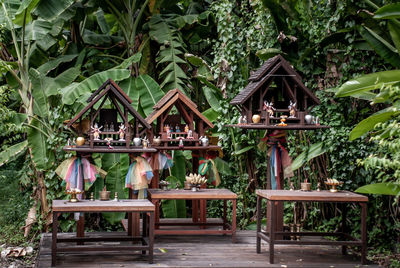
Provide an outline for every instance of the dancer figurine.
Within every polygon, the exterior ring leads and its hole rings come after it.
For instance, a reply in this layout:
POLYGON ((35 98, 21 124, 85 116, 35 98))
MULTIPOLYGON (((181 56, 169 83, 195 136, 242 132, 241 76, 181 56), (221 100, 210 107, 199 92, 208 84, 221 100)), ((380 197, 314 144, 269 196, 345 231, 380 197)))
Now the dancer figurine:
POLYGON ((103 140, 105 140, 108 147, 108 149, 113 149, 115 148, 111 146, 111 141, 114 140, 110 137, 108 137, 103 140))
POLYGON ((188 133, 189 130, 189 126, 187 125, 185 125, 184 132, 187 133, 188 133))
POLYGON ((92 125, 91 128, 93 134, 94 140, 99 140, 100 135, 102 126, 100 127, 99 128, 97 123, 95 123, 94 128, 92 125))
POLYGON ((269 117, 273 117, 274 115, 274 111, 276 110, 273 106, 273 102, 267 103, 269 102, 264 101, 263 111, 264 109, 269 115, 269 117))
POLYGON ((171 133, 171 129, 169 125, 166 126, 167 138, 170 139, 172 138, 171 133))
POLYGON ((175 130, 175 132, 180 132, 180 128, 179 125, 176 125, 175 130))
POLYGON ((297 112, 296 106, 296 102, 293 103, 291 100, 290 103, 288 107, 290 116, 288 117, 291 118, 295 118, 296 116, 296 110, 297 112))
POLYGON ((187 135, 187 139, 194 139, 192 130, 188 130, 187 135))
POLYGON ((119 127, 119 132, 118 130, 119 136, 119 141, 125 141, 125 132, 126 128, 121 122, 121 125, 119 127))

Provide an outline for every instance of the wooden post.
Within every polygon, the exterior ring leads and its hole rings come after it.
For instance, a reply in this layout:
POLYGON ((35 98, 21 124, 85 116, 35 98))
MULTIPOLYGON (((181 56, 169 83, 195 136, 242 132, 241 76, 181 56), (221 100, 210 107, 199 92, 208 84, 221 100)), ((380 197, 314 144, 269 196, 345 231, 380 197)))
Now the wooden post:
MULTIPOLYGON (((128 236, 139 236, 140 234, 140 213, 128 213, 128 236)), ((129 189, 129 199, 138 199, 138 196, 134 194, 132 189, 129 189)), ((130 161, 130 165, 134 160, 134 154, 129 154, 130 161)))
MULTIPOLYGON (((276 205, 276 210, 275 217, 273 217, 272 212, 273 207, 270 207, 270 202, 268 202, 267 205, 267 226, 269 226, 267 231, 271 234, 271 229, 270 231, 271 226, 274 226, 275 230, 273 231, 277 231, 279 232, 283 231, 283 202, 274 202, 275 207, 276 205), (272 224, 272 221, 274 221, 274 224, 272 224)), ((267 189, 272 189, 271 176, 271 174, 270 157, 267 157, 267 189)), ((283 188, 284 183, 283 176, 283 174, 280 174, 280 184, 283 188)), ((281 235, 276 235, 276 240, 280 240, 284 237, 281 235)), ((278 189, 276 190, 280 190, 282 189, 278 189)))

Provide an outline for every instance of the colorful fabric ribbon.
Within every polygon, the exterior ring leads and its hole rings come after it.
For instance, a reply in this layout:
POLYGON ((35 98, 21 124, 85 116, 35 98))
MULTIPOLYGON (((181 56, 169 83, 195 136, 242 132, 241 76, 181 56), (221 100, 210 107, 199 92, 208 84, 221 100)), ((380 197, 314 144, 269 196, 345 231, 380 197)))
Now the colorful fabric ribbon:
POLYGON ((214 160, 216 157, 215 155, 211 155, 207 154, 206 158, 200 157, 199 160, 199 166, 198 173, 203 176, 207 174, 208 172, 208 181, 214 185, 217 186, 221 183, 221 181, 218 170, 217 169, 214 160))
POLYGON ((90 163, 87 158, 75 157, 71 158, 66 160, 61 163, 55 172, 63 179, 66 186, 66 190, 70 190, 74 188, 81 190, 88 190, 95 181, 98 174, 99 175, 104 178, 108 174, 105 171, 90 163), (83 189, 83 182, 85 182, 85 189, 83 189))
POLYGON ((288 152, 286 148, 287 144, 286 137, 286 132, 282 130, 275 130, 270 134, 266 133, 262 141, 267 144, 269 148, 268 153, 269 158, 270 156, 270 167, 271 177, 271 189, 283 189, 283 185, 280 184, 281 178, 281 174, 283 170, 283 178, 289 178, 294 176, 294 174, 291 165, 291 159, 288 152))
POLYGON ((138 194, 138 198, 141 199, 145 198, 146 196, 148 186, 153 176, 152 168, 144 157, 137 156, 129 167, 128 172, 125 179, 125 187, 133 190, 135 194, 138 194))
POLYGON ((159 160, 158 161, 158 163, 157 170, 168 169, 172 167, 173 166, 173 162, 172 158, 169 154, 165 153, 158 152, 154 159, 150 153, 145 153, 141 156, 143 157, 147 160, 150 165, 150 166, 154 167, 153 163, 153 159, 159 160))

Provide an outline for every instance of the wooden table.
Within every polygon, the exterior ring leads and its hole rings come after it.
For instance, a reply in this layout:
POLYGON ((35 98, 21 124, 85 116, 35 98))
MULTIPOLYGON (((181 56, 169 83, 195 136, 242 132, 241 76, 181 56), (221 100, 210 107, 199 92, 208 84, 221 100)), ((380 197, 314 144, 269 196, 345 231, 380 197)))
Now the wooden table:
POLYGON ((149 263, 153 263, 154 229, 154 218, 155 206, 146 199, 140 200, 99 201, 101 200, 90 201, 88 200, 82 200, 76 203, 72 203, 66 200, 53 200, 52 206, 53 210, 52 241, 52 266, 55 266, 56 262, 56 256, 57 252, 69 252, 92 251, 109 251, 132 250, 141 250, 142 254, 149 253, 149 263), (142 224, 143 222, 142 236, 127 235, 111 237, 80 237, 60 239, 57 238, 58 228, 58 216, 62 213, 73 213, 76 212, 126 212, 130 213, 134 212, 138 213, 142 213, 143 217, 142 224), (89 246, 80 246, 60 248, 57 247, 57 243, 66 242, 79 242, 81 245, 84 242, 96 242, 98 241, 141 241, 142 245, 102 247, 99 247, 95 245, 89 246), (149 219, 149 224, 147 224, 147 216, 149 219))
POLYGON ((274 264, 274 244, 294 244, 317 245, 342 245, 342 254, 346 254, 346 246, 361 246, 361 260, 362 264, 366 264, 366 250, 367 246, 366 241, 366 229, 367 207, 368 197, 347 191, 343 191, 332 193, 329 191, 313 191, 307 192, 303 191, 277 190, 257 190, 257 234, 256 249, 257 253, 261 253, 261 238, 269 243, 270 264, 274 264), (276 231, 274 217, 275 219, 278 204, 285 201, 292 202, 323 202, 340 203, 343 205, 342 214, 342 223, 340 232, 290 232, 276 231), (345 203, 358 203, 361 207, 361 239, 357 239, 345 233, 346 223, 346 212, 345 203), (277 239, 277 235, 284 235, 288 236, 292 235, 303 236, 338 236, 343 240, 333 241, 324 240, 322 241, 301 241, 277 239), (262 231, 261 228, 262 213, 261 204, 263 197, 267 200, 272 211, 267 215, 270 215, 267 222, 267 231, 262 231))
POLYGON ((234 193, 226 189, 201 189, 200 191, 194 192, 190 190, 176 189, 172 190, 150 189, 148 191, 150 200, 156 206, 155 227, 155 235, 182 235, 205 234, 228 234, 232 235, 232 242, 235 243, 236 225, 236 205, 237 195, 234 193), (208 223, 206 217, 200 214, 200 221, 197 221, 197 215, 193 215, 191 223, 177 221, 166 223, 159 222, 159 208, 161 200, 191 200, 195 203, 200 201, 215 200, 224 200, 222 223, 208 223), (161 229, 161 225, 178 226, 200 226, 200 229, 161 229), (227 201, 232 201, 232 224, 227 223, 227 201), (206 229, 206 226, 222 226, 223 230, 213 229, 206 229))

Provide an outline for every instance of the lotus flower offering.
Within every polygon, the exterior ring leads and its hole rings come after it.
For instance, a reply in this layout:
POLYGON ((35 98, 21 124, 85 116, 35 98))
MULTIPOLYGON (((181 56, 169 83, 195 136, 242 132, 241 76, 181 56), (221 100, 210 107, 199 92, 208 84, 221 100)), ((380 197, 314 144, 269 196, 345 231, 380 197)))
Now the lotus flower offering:
POLYGON ((343 182, 341 181, 339 181, 335 179, 331 179, 327 178, 327 181, 326 179, 325 184, 331 186, 330 192, 334 192, 333 193, 338 191, 337 188, 337 186, 343 184, 343 182))
POLYGON ((191 174, 188 176, 186 176, 186 181, 191 185, 192 189, 192 191, 199 191, 201 185, 202 185, 207 182, 206 178, 198 174, 189 173, 191 174))
POLYGON ((66 190, 65 192, 70 195, 70 202, 78 202, 77 195, 79 194, 83 194, 81 193, 85 192, 77 188, 71 188, 70 190, 66 190))

